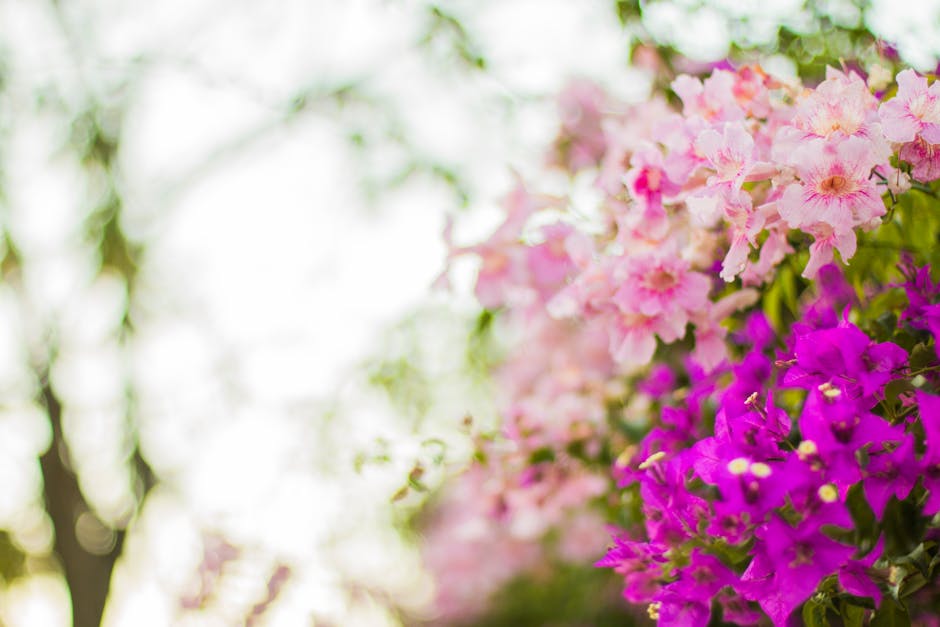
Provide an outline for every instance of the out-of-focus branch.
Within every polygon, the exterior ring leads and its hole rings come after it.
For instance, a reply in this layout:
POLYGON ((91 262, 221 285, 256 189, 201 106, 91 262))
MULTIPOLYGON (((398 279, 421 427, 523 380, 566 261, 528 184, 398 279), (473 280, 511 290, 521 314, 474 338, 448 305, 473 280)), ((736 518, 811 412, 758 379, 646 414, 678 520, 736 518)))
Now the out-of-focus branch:
POLYGON ((115 540, 106 552, 96 553, 89 551, 79 539, 78 525, 82 516, 94 516, 82 494, 77 477, 72 470, 68 457, 68 447, 63 435, 61 420, 62 406, 51 385, 47 373, 42 374, 40 396, 48 414, 52 431, 52 443, 40 459, 43 476, 46 507, 55 529, 54 549, 59 557, 70 592, 72 604, 73 627, 99 627, 109 590, 111 572, 121 552, 125 531, 115 530, 115 540))

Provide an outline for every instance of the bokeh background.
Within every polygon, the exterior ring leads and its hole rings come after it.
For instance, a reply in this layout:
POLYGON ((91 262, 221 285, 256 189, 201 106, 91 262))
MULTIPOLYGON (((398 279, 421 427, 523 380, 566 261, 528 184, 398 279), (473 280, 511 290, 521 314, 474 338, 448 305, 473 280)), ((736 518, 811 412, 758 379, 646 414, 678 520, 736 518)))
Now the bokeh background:
POLYGON ((218 625, 399 625, 428 615, 435 584, 421 562, 412 523, 436 486, 471 454, 464 419, 495 422, 485 376, 492 349, 472 344, 478 309, 470 295, 470 266, 456 268, 453 292, 431 291, 446 254, 441 234, 448 216, 458 216, 456 239, 467 243, 486 234, 498 221, 497 201, 513 183, 513 172, 536 177, 557 128, 556 93, 574 77, 590 78, 622 98, 642 100, 660 76, 642 52, 657 46, 660 61, 682 67, 758 53, 773 72, 821 76, 825 60, 852 57, 881 38, 893 42, 904 61, 923 71, 935 71, 940 50, 940 2, 767 1, 423 0, 0 0, 0 489, 0 624, 11 627, 218 625))

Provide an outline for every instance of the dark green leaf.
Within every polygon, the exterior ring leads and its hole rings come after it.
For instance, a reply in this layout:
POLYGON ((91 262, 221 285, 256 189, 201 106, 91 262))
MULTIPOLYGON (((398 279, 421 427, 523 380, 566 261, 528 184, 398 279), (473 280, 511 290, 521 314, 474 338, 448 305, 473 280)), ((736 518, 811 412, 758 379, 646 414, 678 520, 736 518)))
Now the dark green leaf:
POLYGON ((857 483, 849 489, 846 502, 855 525, 855 535, 854 542, 860 549, 864 555, 871 551, 874 547, 880 534, 878 522, 873 511, 865 498, 861 483, 857 483))
POLYGON ((884 597, 881 605, 874 613, 869 627, 911 627, 911 620, 909 614, 900 604, 890 597, 884 597))
POLYGON ((845 627, 863 627, 866 612, 865 608, 843 601, 840 605, 840 613, 845 627))
POLYGON ((830 624, 826 616, 826 605, 822 602, 814 597, 809 600, 803 605, 802 614, 803 621, 806 627, 829 627, 830 624))

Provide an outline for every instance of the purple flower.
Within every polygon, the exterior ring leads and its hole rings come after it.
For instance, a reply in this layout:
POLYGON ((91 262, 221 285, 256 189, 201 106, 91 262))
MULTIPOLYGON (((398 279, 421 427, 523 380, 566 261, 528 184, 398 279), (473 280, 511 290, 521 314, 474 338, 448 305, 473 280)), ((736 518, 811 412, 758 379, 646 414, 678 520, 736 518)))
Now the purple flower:
POLYGON ((839 570, 847 561, 855 550, 851 547, 841 544, 825 536, 814 521, 807 520, 794 528, 779 518, 774 517, 755 531, 759 542, 754 546, 755 558, 741 578, 744 597, 758 601, 776 626, 784 626, 791 612, 810 596, 823 578, 839 570))
POLYGON ((729 461, 717 478, 716 484, 722 497, 715 505, 715 512, 721 516, 735 515, 745 517, 756 524, 762 521, 770 510, 783 505, 786 492, 786 482, 776 475, 780 469, 777 465, 772 465, 759 461, 753 462, 744 457, 738 457, 729 461))
POLYGON ((827 479, 842 487, 847 487, 862 478, 856 455, 857 451, 867 446, 881 447, 881 443, 889 441, 900 442, 904 437, 903 427, 890 425, 886 420, 867 411, 839 389, 824 383, 808 395, 799 422, 800 431, 804 438, 812 443, 827 468, 827 479))
POLYGON ((705 626, 709 623, 711 612, 711 601, 719 591, 726 587, 735 585, 739 580, 722 562, 713 556, 705 554, 699 549, 694 549, 690 555, 689 564, 678 570, 676 580, 665 586, 655 598, 658 610, 660 625, 686 625, 690 627, 705 626))
POLYGON ((866 498, 880 521, 892 495, 901 500, 907 497, 922 471, 914 456, 914 439, 908 434, 904 434, 903 438, 896 448, 871 455, 868 464, 863 471, 863 487, 866 498))
POLYGON ((930 516, 940 511, 940 397, 918 391, 916 396, 919 407, 920 420, 924 430, 925 436, 926 451, 920 462, 924 488, 929 491, 928 499, 924 505, 923 514, 930 516))
POLYGON ((623 595, 627 601, 635 603, 650 602, 660 586, 664 567, 667 562, 663 555, 667 549, 665 545, 634 541, 624 536, 613 536, 615 544, 602 559, 595 563, 595 566, 612 568, 625 579, 623 595))
POLYGON ((879 539, 878 543, 870 553, 860 560, 850 560, 842 567, 839 573, 839 583, 846 592, 861 597, 871 597, 876 604, 880 604, 882 593, 880 587, 871 579, 870 572, 873 564, 881 555, 883 551, 883 539, 879 539))
POLYGON ((656 399, 660 399, 669 394, 676 388, 676 376, 671 368, 664 364, 657 364, 651 370, 649 374, 645 379, 638 383, 637 388, 644 393, 656 399))
POLYGON ((786 373, 783 381, 785 385, 811 390, 827 383, 847 393, 850 398, 864 400, 869 408, 876 403, 874 394, 906 367, 908 356, 904 349, 890 342, 875 343, 860 329, 844 319, 837 327, 810 332, 797 338, 794 345, 794 355, 796 362, 786 373))

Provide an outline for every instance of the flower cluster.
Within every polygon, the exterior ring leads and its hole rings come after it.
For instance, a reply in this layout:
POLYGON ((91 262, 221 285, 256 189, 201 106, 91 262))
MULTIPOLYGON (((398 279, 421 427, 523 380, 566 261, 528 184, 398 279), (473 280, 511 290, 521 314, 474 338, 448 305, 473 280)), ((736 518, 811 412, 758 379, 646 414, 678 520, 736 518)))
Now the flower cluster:
MULTIPOLYGON (((788 618, 828 577, 837 592, 880 604, 884 589, 891 589, 889 565, 929 538, 908 528, 940 512, 940 453, 940 396, 920 370, 932 373, 937 362, 915 371, 910 353, 896 343, 875 341, 821 297, 804 323, 794 325, 782 348, 767 345, 763 313, 755 312, 738 341, 747 350, 740 359, 709 374, 694 374, 681 396, 707 397, 712 403, 664 403, 659 424, 646 435, 634 455, 615 467, 620 478, 642 502, 644 525, 638 533, 615 538, 616 545, 600 563, 625 574, 627 600, 648 603, 663 624, 707 625, 714 600, 722 606, 724 621, 755 625, 761 617, 746 602, 755 601, 776 625, 786 625, 788 618), (715 413, 675 417, 709 404, 715 413)), ((923 314, 907 309, 912 328, 924 325, 923 314)), ((904 579, 893 582, 895 595, 904 588, 904 579)))
POLYGON ((934 601, 940 522, 940 287, 930 277, 940 220, 933 181, 940 178, 940 86, 908 69, 897 74, 897 86, 877 95, 858 73, 831 69, 814 89, 772 77, 756 65, 716 70, 703 80, 680 75, 671 84, 679 108, 657 99, 627 107, 586 82, 575 83, 561 98, 563 125, 547 163, 580 180, 591 176, 598 204, 586 213, 565 197, 534 194, 520 181, 505 203, 506 220, 484 244, 462 247, 451 244, 450 259, 470 255, 480 260, 475 293, 510 337, 508 356, 496 376, 503 427, 499 438, 481 443, 473 501, 494 504, 486 514, 514 539, 542 539, 593 507, 617 526, 613 546, 598 563, 622 575, 626 601, 643 604, 662 625, 706 625, 717 616, 728 623, 787 625, 801 606, 805 622, 823 624, 833 615, 901 621, 934 601))

